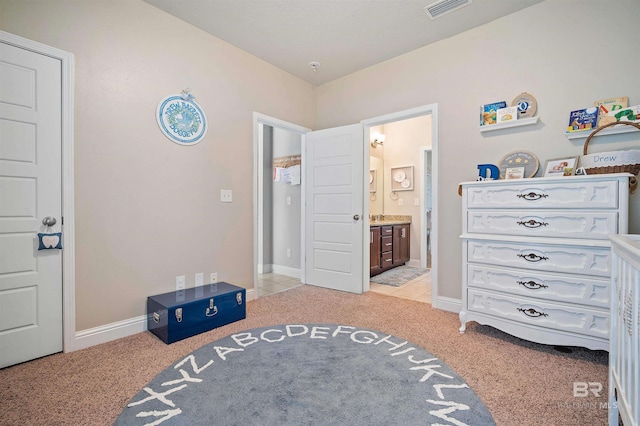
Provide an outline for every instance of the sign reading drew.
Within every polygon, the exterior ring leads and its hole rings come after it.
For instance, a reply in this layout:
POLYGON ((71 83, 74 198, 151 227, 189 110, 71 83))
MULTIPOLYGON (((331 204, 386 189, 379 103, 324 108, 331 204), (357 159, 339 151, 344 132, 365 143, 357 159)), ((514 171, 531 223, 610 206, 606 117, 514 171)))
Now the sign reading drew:
POLYGON ((156 113, 157 122, 161 130, 165 136, 174 142, 183 145, 194 145, 200 142, 206 133, 207 129, 207 120, 204 112, 201 108, 195 101, 194 97, 186 91, 179 95, 171 95, 164 98, 159 102, 156 113))

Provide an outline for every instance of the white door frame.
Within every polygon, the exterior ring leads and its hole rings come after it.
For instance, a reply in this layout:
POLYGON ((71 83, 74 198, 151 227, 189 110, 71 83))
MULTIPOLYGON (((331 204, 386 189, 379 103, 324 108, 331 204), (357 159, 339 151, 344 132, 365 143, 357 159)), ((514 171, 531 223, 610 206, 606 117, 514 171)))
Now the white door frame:
MULTIPOLYGON (((426 197, 427 191, 427 153, 432 152, 432 148, 422 147, 421 150, 420 161, 422 173, 420 177, 422 190, 420 194, 420 215, 421 219, 420 252, 420 268, 427 268, 427 258, 428 254, 427 247, 427 214, 426 216, 427 208, 427 201, 426 197)), ((433 165, 433 158, 431 162, 433 165)), ((433 177, 433 171, 432 173, 432 179, 433 177)))
POLYGON ((0 41, 7 44, 57 59, 61 61, 62 99, 61 137, 62 141, 62 192, 63 240, 62 266, 63 316, 63 352, 70 352, 76 350, 75 309, 75 255, 74 180, 74 136, 73 132, 74 126, 73 107, 74 91, 74 57, 71 53, 40 43, 2 31, 0 31, 0 41))
MULTIPOLYGON (((253 146, 254 160, 253 174, 254 172, 253 183, 254 224, 253 239, 254 252, 253 261, 253 271, 254 293, 256 299, 258 296, 258 260, 262 258, 263 244, 263 178, 262 169, 263 147, 262 143, 263 133, 262 125, 266 125, 297 133, 301 135, 301 156, 302 160, 301 171, 301 176, 304 176, 305 170, 305 134, 312 130, 307 128, 256 112, 253 112, 253 146)), ((300 245, 301 253, 300 282, 305 284, 305 265, 304 258, 305 236, 304 232, 305 220, 305 179, 301 180, 301 238, 300 245)))
MULTIPOLYGON (((438 110, 438 103, 434 103, 361 121, 364 126, 364 135, 365 141, 369 140, 370 128, 381 125, 426 115, 431 115, 432 119, 431 129, 432 147, 432 224, 437 224, 438 218, 438 110)), ((437 226, 433 226, 431 234, 432 248, 431 252, 432 266, 431 270, 432 290, 432 307, 438 308, 438 274, 437 261, 438 257, 437 230, 437 226)), ((369 160, 369 144, 365 143, 364 157, 365 170, 368 170, 369 160)), ((369 278, 369 258, 365 257, 364 266, 365 278, 369 278)), ((369 215, 365 214, 365 227, 370 226, 369 219, 369 215)), ((363 243, 363 247, 369 244, 367 232, 366 237, 363 243)), ((421 212, 424 208, 425 200, 421 199, 421 212)), ((369 288, 369 282, 363 285, 366 292, 369 288)), ((365 201, 365 209, 368 209, 368 197, 365 201)), ((422 229, 425 230, 426 224, 422 221, 422 229)), ((368 188, 368 179, 366 179, 366 188, 368 188)), ((423 239, 420 244, 425 244, 423 239)), ((368 190, 364 193, 368 196, 368 190)))

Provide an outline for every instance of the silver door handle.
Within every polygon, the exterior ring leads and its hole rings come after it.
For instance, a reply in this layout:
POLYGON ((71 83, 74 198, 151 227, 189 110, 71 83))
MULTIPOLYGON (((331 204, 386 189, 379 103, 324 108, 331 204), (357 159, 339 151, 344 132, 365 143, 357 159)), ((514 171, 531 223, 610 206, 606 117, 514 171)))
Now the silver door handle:
POLYGON ((358 219, 359 221, 360 216, 357 214, 356 213, 353 217, 353 219, 357 221, 358 219))
POLYGON ((56 218, 47 216, 42 221, 43 225, 47 226, 48 227, 53 226, 57 223, 56 218))

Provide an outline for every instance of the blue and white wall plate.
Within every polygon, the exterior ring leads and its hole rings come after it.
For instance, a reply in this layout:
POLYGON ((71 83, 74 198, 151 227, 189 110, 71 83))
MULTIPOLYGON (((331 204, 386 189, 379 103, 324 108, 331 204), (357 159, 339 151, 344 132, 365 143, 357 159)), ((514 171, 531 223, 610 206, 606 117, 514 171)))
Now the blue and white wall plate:
POLYGON ((195 101, 192 95, 183 93, 182 95, 171 95, 166 97, 159 102, 156 113, 156 119, 161 130, 165 136, 174 142, 181 145, 194 145, 200 142, 205 135, 207 130, 207 120, 204 112, 195 101))

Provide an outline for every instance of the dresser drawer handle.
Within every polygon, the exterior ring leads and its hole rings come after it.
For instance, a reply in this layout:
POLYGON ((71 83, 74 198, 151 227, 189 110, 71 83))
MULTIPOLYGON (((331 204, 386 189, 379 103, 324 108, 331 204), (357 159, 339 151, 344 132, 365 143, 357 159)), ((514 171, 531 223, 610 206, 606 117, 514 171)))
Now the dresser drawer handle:
POLYGON ((542 260, 547 260, 550 258, 543 256, 539 256, 533 253, 529 253, 531 254, 518 254, 517 256, 522 258, 530 262, 538 262, 542 260))
POLYGON ((548 288, 548 285, 541 284, 534 281, 530 281, 526 282, 522 281, 517 281, 518 284, 522 285, 526 288, 528 289, 535 290, 542 288, 548 288))
POLYGON ((518 311, 522 312, 526 315, 533 318, 544 317, 548 316, 548 314, 541 312, 538 311, 532 308, 527 309, 521 308, 517 308, 518 311))
POLYGON ((548 197, 548 195, 546 194, 541 194, 533 192, 529 192, 531 193, 523 194, 518 194, 517 196, 518 198, 522 198, 526 200, 531 200, 533 201, 548 197))
POLYGON ((523 225, 524 227, 533 229, 534 228, 538 228, 544 226, 548 226, 548 223, 544 222, 540 222, 532 219, 528 221, 518 221, 517 224, 519 225, 523 225))

